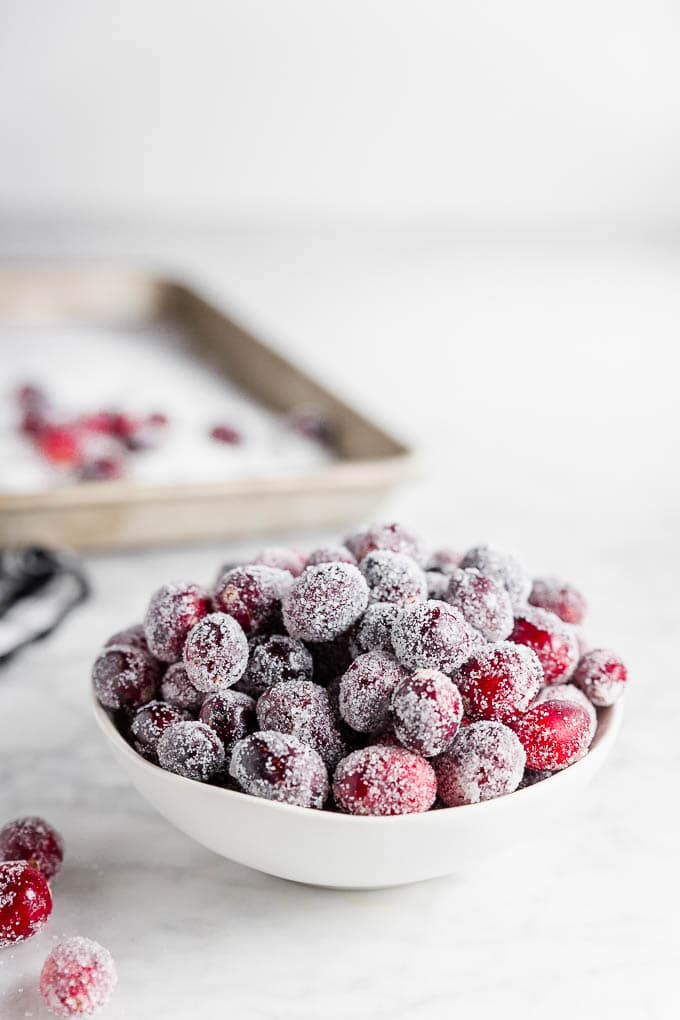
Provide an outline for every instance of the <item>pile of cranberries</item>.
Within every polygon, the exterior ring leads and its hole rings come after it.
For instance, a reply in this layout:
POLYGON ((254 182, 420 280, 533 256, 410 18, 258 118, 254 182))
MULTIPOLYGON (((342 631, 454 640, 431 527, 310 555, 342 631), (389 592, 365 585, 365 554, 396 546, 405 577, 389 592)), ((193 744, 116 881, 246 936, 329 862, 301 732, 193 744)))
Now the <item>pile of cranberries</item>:
POLYGON ((375 525, 350 536, 343 543, 303 553, 293 549, 267 548, 245 563, 223 567, 212 590, 184 582, 164 585, 151 598, 144 621, 111 637, 92 667, 96 696, 136 751, 150 762, 186 778, 293 805, 364 815, 394 815, 475 803, 513 792, 572 765, 587 753, 597 727, 597 710, 615 703, 626 684, 626 668, 614 652, 587 648, 580 628, 586 612, 585 600, 572 585, 551 579, 531 580, 517 559, 485 545, 461 555, 448 548, 425 553, 418 538, 400 524, 375 525))
MULTIPOLYGON (((41 818, 32 816, 13 820, 0 829, 0 949, 23 942, 38 933, 48 921, 52 912, 52 898, 49 884, 60 870, 63 859, 63 842, 57 831, 41 818)), ((93 1016, 108 1002, 117 981, 115 965, 109 951, 94 941, 77 936, 58 942, 47 956, 40 977, 40 991, 49 1010, 58 1017, 93 1016)))

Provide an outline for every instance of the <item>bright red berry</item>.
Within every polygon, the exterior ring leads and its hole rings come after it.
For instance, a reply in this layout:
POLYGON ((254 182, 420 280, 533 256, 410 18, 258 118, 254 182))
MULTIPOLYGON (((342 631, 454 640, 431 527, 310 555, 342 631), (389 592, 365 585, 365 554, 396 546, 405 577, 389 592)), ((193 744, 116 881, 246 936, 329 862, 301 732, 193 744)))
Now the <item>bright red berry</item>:
POLYGON ((24 861, 37 870, 49 881, 59 872, 63 859, 63 842, 60 834, 41 818, 33 816, 14 820, 6 824, 0 831, 0 861, 24 861))
POLYGON ((573 630, 552 612, 528 606, 519 612, 514 621, 514 626, 509 638, 511 642, 529 647, 535 652, 543 668, 545 684, 564 683, 573 673, 578 661, 578 645, 573 630))
POLYGON ((512 726, 526 752, 527 765, 530 769, 555 771, 567 767, 585 755, 592 739, 591 721, 585 709, 579 705, 562 700, 547 700, 536 705, 523 715, 513 722, 512 726))
POLYGON ((454 677, 463 698, 466 714, 473 720, 493 720, 506 723, 529 708, 543 682, 543 670, 536 654, 528 647, 507 642, 480 647, 459 669, 454 677))
POLYGON ((614 704, 623 693, 627 680, 627 670, 622 660, 614 652, 604 649, 593 649, 585 654, 579 662, 573 678, 574 683, 596 707, 604 707, 614 704))
POLYGON ((41 873, 24 861, 14 861, 0 864, 0 948, 28 939, 43 927, 52 912, 52 899, 47 881, 41 873))
POLYGON ((333 783, 333 792, 336 803, 346 813, 357 815, 377 815, 384 816, 425 812, 432 806, 436 797, 437 784, 433 768, 425 759, 403 748, 394 748, 381 743, 352 752, 337 765, 333 783))

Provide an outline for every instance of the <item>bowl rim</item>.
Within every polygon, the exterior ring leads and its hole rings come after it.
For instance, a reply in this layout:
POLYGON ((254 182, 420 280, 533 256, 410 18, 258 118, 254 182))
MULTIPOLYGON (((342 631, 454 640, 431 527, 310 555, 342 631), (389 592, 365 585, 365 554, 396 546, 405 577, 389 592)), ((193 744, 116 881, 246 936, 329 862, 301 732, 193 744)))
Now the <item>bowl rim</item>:
MULTIPOLYGON (((428 818, 428 824, 441 825, 455 813, 455 817, 461 817, 461 812, 467 812, 466 818, 473 811, 479 813, 508 809, 508 804, 517 803, 516 798, 522 797, 525 804, 531 798, 537 799, 545 795, 544 784, 538 783, 516 790, 509 794, 473 804, 461 805, 407 814, 387 816, 365 816, 315 809, 273 801, 201 782, 203 794, 220 800, 223 804, 249 802, 255 808, 288 814, 294 812, 310 821, 314 819, 320 822, 346 826, 350 824, 358 826, 393 826, 397 824, 422 824, 428 818)), ((623 716, 623 698, 613 705, 598 710, 598 727, 589 751, 581 760, 551 776, 550 790, 563 789, 584 771, 596 769, 606 756, 617 735, 623 716)), ((94 717, 102 733, 130 762, 133 767, 152 774, 154 779, 180 789, 197 786, 195 781, 168 771, 148 761, 132 748, 117 729, 107 711, 99 703, 91 689, 94 717)))

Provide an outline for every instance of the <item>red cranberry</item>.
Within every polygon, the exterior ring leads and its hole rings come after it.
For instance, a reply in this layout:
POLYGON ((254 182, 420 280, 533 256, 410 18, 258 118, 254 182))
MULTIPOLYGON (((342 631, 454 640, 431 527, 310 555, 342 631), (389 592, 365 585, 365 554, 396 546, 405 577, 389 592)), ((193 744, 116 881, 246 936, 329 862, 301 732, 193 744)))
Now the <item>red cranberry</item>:
POLYGON ((396 620, 392 630, 392 641, 397 657, 403 665, 410 669, 431 668, 450 674, 468 657, 472 649, 472 636, 469 626, 458 610, 444 602, 429 600, 404 608, 396 620))
POLYGON ((232 617, 224 613, 212 613, 200 620, 188 635, 184 649, 184 662, 189 679, 198 690, 209 693, 224 687, 230 687, 239 680, 245 671, 248 659, 248 645, 246 637, 239 623, 232 617))
POLYGON ((93 669, 92 677, 97 698, 103 706, 110 709, 135 708, 144 704, 154 697, 160 674, 159 665, 147 651, 131 645, 113 645, 105 648, 96 659, 93 669))
POLYGON ((0 864, 0 948, 28 939, 38 932, 47 921, 52 911, 52 899, 46 879, 40 872, 22 860, 0 864))
POLYGON ((513 731, 501 723, 493 721, 479 721, 461 729, 450 748, 435 761, 439 797, 447 806, 457 806, 477 803, 511 793, 518 788, 524 772, 526 757, 522 744, 513 731))
POLYGON ((224 746, 214 730, 202 722, 194 721, 181 721, 173 724, 164 730, 156 749, 160 766, 165 770, 196 781, 205 782, 223 768, 225 759, 224 746))
POLYGON ((254 699, 243 693, 232 690, 226 690, 220 693, 211 694, 206 697, 200 709, 199 719, 216 732, 224 747, 226 755, 230 755, 237 742, 255 730, 257 722, 254 699))
POLYGON ((163 428, 167 426, 169 422, 168 416, 165 413, 155 412, 148 416, 147 422, 154 427, 163 428))
POLYGON ((37 435, 36 440, 38 449, 43 456, 52 463, 57 465, 74 466, 81 460, 82 452, 79 431, 71 426, 46 425, 37 435))
POLYGON ((341 735, 336 726, 326 690, 317 684, 304 680, 292 680, 270 686, 257 701, 257 720, 261 729, 293 735, 316 751, 328 767, 333 768, 347 751, 341 735))
POLYGON ((349 549, 344 546, 323 546, 311 552, 307 558, 306 565, 312 566, 330 562, 344 562, 356 565, 356 559, 349 549))
POLYGON ((148 645, 153 655, 165 662, 174 662, 180 659, 187 636, 196 623, 210 612, 211 606, 209 594, 197 585, 183 582, 166 584, 159 588, 152 597, 145 616, 144 627, 148 645))
POLYGON ((284 547, 267 547, 261 550, 250 559, 250 563, 274 568, 287 571, 295 577, 299 576, 305 568, 307 564, 306 556, 298 550, 284 547))
POLYGON ((528 599, 529 603, 537 607, 553 612, 565 622, 572 624, 579 624, 583 622, 587 611, 587 604, 582 594, 571 584, 552 578, 535 579, 528 599))
POLYGON ((336 769, 333 784, 333 792, 336 803, 345 812, 355 815, 373 815, 388 816, 423 812, 432 807, 436 796, 436 778, 432 766, 421 757, 405 749, 389 747, 383 744, 364 748, 353 752, 340 762, 336 769))
POLYGON ((537 705, 513 722, 513 727, 526 752, 527 766, 532 769, 553 771, 567 767, 582 758, 587 752, 591 739, 591 723, 587 712, 581 706, 562 700, 547 700, 537 705))
POLYGON ((155 755, 159 740, 168 727, 187 718, 187 713, 165 702, 158 700, 153 700, 137 710, 130 724, 131 733, 138 745, 140 750, 151 756, 155 755))
POLYGON ((368 601, 368 589, 365 580, 357 568, 348 563, 329 563, 307 568, 293 583, 283 600, 283 620, 289 634, 293 637, 308 641, 330 641, 339 636, 358 620, 366 608, 368 601))
POLYGON ((215 426, 210 429, 210 437, 217 442, 228 445, 239 445, 242 441, 242 436, 240 432, 228 424, 221 424, 215 426))
POLYGON ((143 626, 140 624, 135 624, 117 632, 106 641, 105 647, 116 645, 131 645, 144 651, 150 654, 146 640, 143 626))
POLYGON ((107 480, 115 480, 124 477, 126 470, 125 462, 121 457, 101 457, 85 461, 80 468, 78 472, 78 477, 82 480, 86 481, 107 480))
POLYGON ((391 702, 394 731, 401 744, 410 750, 426 757, 437 755, 446 750, 453 740, 458 730, 463 713, 463 702, 456 686, 446 675, 435 670, 422 669, 401 680, 393 692, 391 702))
POLYGON ((255 634, 280 627, 281 617, 281 600, 291 585, 291 575, 286 571, 262 565, 238 566, 223 576, 215 592, 214 599, 216 608, 228 614, 238 621, 246 634, 255 634))
POLYGON ((536 654, 544 670, 544 680, 546 684, 563 683, 572 675, 578 660, 578 647, 573 631, 554 614, 545 610, 527 606, 517 615, 509 640, 517 644, 529 646, 536 654))
POLYGON ((481 647, 461 666, 456 675, 456 680, 464 702, 466 714, 473 720, 493 720, 506 723, 528 709, 538 692, 543 681, 543 671, 536 655, 530 648, 508 642, 481 647))
POLYGON ((183 662, 179 662, 169 666, 161 682, 160 692, 163 700, 176 708, 194 713, 199 710, 206 695, 197 689, 190 680, 183 662))
POLYGON ((245 738, 236 745, 231 758, 230 773, 244 791, 254 796, 298 806, 318 809, 322 808, 328 796, 328 778, 325 764, 317 752, 294 736, 272 731, 260 731, 245 738))
POLYGON ((513 628, 513 610, 509 595, 504 587, 497 581, 482 574, 474 568, 458 570, 451 574, 445 600, 459 610, 470 625, 489 641, 501 641, 508 637, 513 628))
POLYGON ((45 391, 37 385, 28 383, 19 387, 16 393, 17 403, 22 410, 34 410, 47 408, 48 404, 48 400, 45 391))
POLYGON ((405 554, 421 564, 422 560, 422 553, 419 540, 415 535, 398 523, 387 523, 374 525, 347 538, 345 544, 353 554, 358 562, 362 561, 371 551, 384 550, 405 554))
POLYGON ((21 413, 20 431, 33 438, 39 435, 48 425, 49 403, 43 390, 36 386, 28 384, 21 387, 17 393, 17 400, 21 413))
POLYGON ((579 662, 573 679, 575 685, 584 692, 593 705, 600 707, 604 707, 614 704, 623 693, 627 679, 627 671, 623 662, 614 652, 604 649, 593 649, 585 654, 579 662))
POLYGON ((53 947, 43 966, 40 979, 40 992, 50 1012, 59 1017, 67 1018, 94 1015, 109 1002, 117 981, 117 975, 113 959, 107 949, 92 940, 76 936, 64 940, 53 947))
POLYGON ((357 628, 353 638, 353 647, 357 654, 369 651, 378 650, 385 651, 393 654, 392 636, 392 629, 395 621, 402 608, 394 603, 376 602, 369 605, 357 628))
POLYGON ((42 874, 49 882, 60 870, 63 859, 63 842, 59 833, 41 818, 33 816, 15 820, 6 824, 0 831, 0 861, 23 861, 42 874))
POLYGON ((546 701, 564 701, 579 705, 587 712, 590 720, 590 733, 591 741, 594 736, 597 728, 597 713, 595 708, 583 691, 571 683, 552 685, 544 687, 535 698, 533 704, 537 705, 546 701))
POLYGON ((430 570, 425 573, 427 588, 427 598, 445 602, 448 593, 449 581, 449 575, 438 571, 430 570))
POLYGON ((251 642, 250 657, 245 676, 241 682, 244 690, 257 696, 265 691, 269 686, 283 682, 297 680, 311 680, 313 675, 313 660, 312 655, 302 642, 283 635, 274 635, 251 642))
POLYGON ((514 609, 518 609, 525 604, 531 588, 531 581, 521 564, 513 557, 486 545, 481 545, 470 550, 466 553, 460 564, 462 568, 476 568, 482 574, 493 579, 505 587, 509 595, 514 609))
POLYGON ((463 554, 449 547, 443 547, 437 549, 431 553, 427 562, 427 570, 439 572, 449 575, 453 573, 460 565, 463 558, 463 554))
POLYGON ((339 690, 339 712, 344 721, 355 730, 362 732, 369 732, 381 729, 388 723, 390 716, 390 707, 392 694, 398 683, 407 676, 406 672, 393 656, 383 651, 371 651, 357 657, 342 677, 339 690))
POLYGON ((415 602, 425 601, 427 594, 427 582, 423 571, 411 557, 386 550, 378 550, 368 554, 360 563, 360 569, 368 584, 371 600, 375 602, 387 602, 405 605, 415 602))

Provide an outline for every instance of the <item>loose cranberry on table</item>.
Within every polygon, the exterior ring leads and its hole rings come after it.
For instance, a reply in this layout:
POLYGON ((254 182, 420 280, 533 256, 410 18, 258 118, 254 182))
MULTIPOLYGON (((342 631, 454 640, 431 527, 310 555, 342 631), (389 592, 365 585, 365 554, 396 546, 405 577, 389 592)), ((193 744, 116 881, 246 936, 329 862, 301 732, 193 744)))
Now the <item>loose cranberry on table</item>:
POLYGON ((326 765, 330 768, 334 767, 347 751, 344 741, 336 725, 327 691, 319 685, 307 680, 293 680, 275 684, 267 688, 257 702, 257 719, 260 730, 280 732, 294 736, 318 752, 326 765))
POLYGON ((206 782, 223 768, 225 760, 224 746, 214 730, 204 723, 196 721, 181 721, 170 725, 163 733, 157 745, 156 750, 160 767, 183 777, 201 782, 206 782))
POLYGON ((574 672, 578 661, 578 645, 573 630, 552 612, 527 605, 516 615, 512 632, 508 638, 512 642, 529 647, 536 653, 544 672, 544 683, 549 684, 565 683, 574 672))
POLYGON ((344 674, 340 682, 339 693, 339 709, 342 719, 357 732, 372 732, 383 728, 389 720, 392 695, 397 685, 408 674, 394 656, 386 652, 374 650, 357 657, 344 674))
POLYGON ((249 636, 266 631, 270 632, 281 625, 281 602, 292 582, 290 572, 273 567, 262 565, 237 566, 222 577, 214 593, 215 608, 234 617, 249 636))
POLYGON ((423 601, 427 598, 427 583, 424 572, 410 556, 385 550, 377 550, 366 555, 359 565, 360 569, 368 584, 371 601, 395 603, 402 605, 423 601))
POLYGON ((369 594, 365 579, 356 567, 347 563, 327 563, 307 568, 294 582, 283 599, 283 621, 289 635, 307 641, 327 642, 339 636, 358 620, 367 607, 369 594))
POLYGON ((562 700, 547 700, 536 705, 513 722, 512 726, 526 752, 526 764, 530 769, 555 771, 571 765, 585 755, 592 740, 591 720, 586 710, 579 705, 562 700))
POLYGON ((529 648, 506 641, 479 648, 461 667, 454 676, 463 699, 466 715, 472 720, 493 720, 506 723, 529 708, 543 683, 543 670, 536 654, 529 648))
POLYGON ((40 978, 40 992, 49 1010, 56 1016, 65 1018, 95 1015, 109 1002, 117 982, 117 974, 113 959, 108 950, 93 940, 76 936, 61 941, 52 949, 44 963, 40 978))
POLYGON ((396 620, 392 630, 392 642, 397 658, 406 668, 433 668, 449 674, 465 661, 472 651, 473 635, 469 626, 460 612, 448 604, 434 600, 418 603, 405 607, 396 620))
POLYGON ((519 609, 526 601, 531 589, 531 580, 521 564, 512 555, 504 553, 488 545, 480 545, 467 551, 460 564, 461 568, 475 568, 482 574, 498 582, 504 586, 510 597, 514 609, 519 609))
POLYGON ((199 714, 199 720, 214 730, 224 746, 225 756, 229 756, 237 742, 242 739, 257 728, 256 705, 255 700, 246 694, 230 689, 221 692, 208 695, 202 703, 199 714))
POLYGON ((195 584, 183 582, 164 584, 155 592, 150 601, 144 620, 144 628, 148 646, 154 656, 164 662, 172 663, 180 660, 187 636, 196 623, 211 611, 211 601, 207 591, 195 584))
POLYGON ((24 861, 14 861, 0 864, 0 949, 25 940, 36 934, 47 921, 52 911, 52 899, 46 878, 37 870, 24 861))
POLYGON ((584 597, 576 587, 569 583, 553 578, 540 578, 534 580, 528 600, 531 605, 553 612, 565 622, 572 624, 579 624, 583 622, 587 612, 587 604, 584 597))
POLYGON ((511 793, 518 788, 523 776, 526 760, 525 750, 515 733, 502 723, 493 721, 479 721, 462 728, 448 750, 435 761, 439 797, 447 806, 457 806, 477 803, 511 793))
POLYGON ((314 672, 314 665, 312 653, 302 642, 284 635, 273 635, 257 638, 250 643, 250 655, 245 675, 239 683, 240 688, 254 696, 259 696, 271 685, 287 681, 300 680, 311 680, 314 672))
POLYGON ((393 692, 391 702, 391 712, 395 736, 403 746, 426 757, 432 757, 445 751, 451 744, 459 728, 463 713, 463 703, 458 689, 449 677, 435 670, 422 669, 401 680, 393 692))
POLYGON ((437 789, 436 777, 432 766, 423 758, 403 748, 395 748, 381 744, 354 751, 340 762, 336 769, 333 782, 333 793, 335 801, 342 811, 355 815, 371 815, 386 816, 425 812, 431 808, 436 797, 437 789))
POLYGON ((148 702, 154 697, 160 677, 160 664, 146 651, 137 645, 109 645, 104 648, 94 663, 92 677, 94 688, 100 704, 109 709, 127 709, 136 708, 148 702))
POLYGON ((328 776, 325 764, 317 752, 294 736, 273 731, 261 731, 250 735, 238 743, 233 750, 229 772, 245 792, 266 799, 303 807, 321 809, 329 793, 328 776))
POLYGON ((207 694, 231 686, 243 677, 248 661, 248 644, 246 636, 239 623, 232 617, 224 613, 211 613, 199 621, 190 631, 185 644, 183 655, 184 663, 189 679, 198 690, 207 694))
POLYGON ((585 694, 592 704, 598 707, 606 707, 615 703, 623 694, 627 678, 627 670, 621 659, 614 652, 604 649, 593 649, 583 655, 579 662, 572 681, 585 694))
POLYGON ((41 454, 52 463, 59 466, 70 467, 79 464, 83 457, 82 436, 77 427, 69 426, 47 425, 37 433, 35 438, 36 446, 41 454))
POLYGON ((42 874, 46 880, 51 881, 61 868, 63 857, 63 840, 57 831, 44 820, 34 815, 9 822, 0 831, 0 861, 23 861, 42 874))
POLYGON ((508 637, 513 628, 513 612, 510 596, 502 584, 490 577, 484 575, 474 568, 455 570, 450 576, 448 586, 444 600, 459 610, 468 623, 488 641, 501 641, 508 637))

